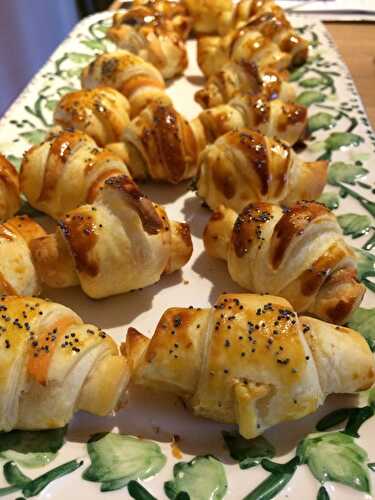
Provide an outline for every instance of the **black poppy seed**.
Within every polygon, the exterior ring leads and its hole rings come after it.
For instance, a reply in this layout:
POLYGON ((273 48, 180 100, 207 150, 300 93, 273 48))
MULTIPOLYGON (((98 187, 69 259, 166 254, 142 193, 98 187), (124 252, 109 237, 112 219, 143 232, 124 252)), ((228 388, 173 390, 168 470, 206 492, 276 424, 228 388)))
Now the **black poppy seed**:
POLYGON ((180 347, 179 346, 179 344, 175 343, 174 346, 176 348, 180 347))
POLYGON ((310 359, 310 356, 305 356, 305 359, 308 360, 310 359))
POLYGON ((223 370, 225 374, 228 374, 229 372, 229 370, 227 369, 225 369, 223 370))
POLYGON ((5 342, 5 346, 8 350, 10 347, 10 343, 8 339, 6 339, 5 342))
POLYGON ((251 352, 253 353, 256 352, 256 348, 252 348, 251 352))
POLYGON ((241 340, 243 339, 243 336, 239 336, 238 339, 241 340))
POLYGON ((198 325, 197 323, 196 328, 199 329, 201 325, 199 323, 198 325))
POLYGON ((225 348, 226 347, 230 347, 230 342, 227 338, 224 343, 225 348))
POLYGON ((229 331, 231 329, 231 325, 228 325, 227 328, 229 331))
POLYGON ((241 357, 244 357, 245 356, 245 352, 241 352, 241 357))
POLYGON ((260 328, 258 324, 256 325, 255 326, 256 331, 257 330, 261 329, 260 328))

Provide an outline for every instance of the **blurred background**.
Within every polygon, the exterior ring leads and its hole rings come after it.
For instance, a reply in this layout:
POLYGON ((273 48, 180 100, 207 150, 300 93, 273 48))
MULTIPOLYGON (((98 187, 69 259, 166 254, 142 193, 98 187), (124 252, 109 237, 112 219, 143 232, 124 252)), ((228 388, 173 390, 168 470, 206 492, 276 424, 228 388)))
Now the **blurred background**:
POLYGON ((0 116, 2 116, 11 103, 17 96, 37 71, 46 61, 54 50, 82 17, 107 8, 112 0, 0 0, 0 116))

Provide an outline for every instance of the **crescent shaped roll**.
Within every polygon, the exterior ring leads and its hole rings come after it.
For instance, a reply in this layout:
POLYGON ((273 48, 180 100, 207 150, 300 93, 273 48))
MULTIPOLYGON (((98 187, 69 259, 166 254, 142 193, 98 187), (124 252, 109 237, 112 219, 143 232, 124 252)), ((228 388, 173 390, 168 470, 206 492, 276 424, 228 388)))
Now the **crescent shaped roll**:
POLYGON ((37 223, 28 217, 24 215, 11 218, 4 223, 0 225, 0 295, 39 295, 40 291, 40 282, 33 263, 29 246, 32 239, 45 236, 46 234, 43 228, 37 223))
POLYGON ((324 187, 327 174, 327 161, 303 162, 289 146, 282 142, 262 135, 257 132, 247 129, 233 130, 218 138, 215 143, 207 146, 200 155, 197 182, 198 195, 204 199, 211 209, 217 209, 221 204, 239 212, 249 203, 263 201, 287 205, 290 205, 300 200, 312 200, 319 197, 324 187))
POLYGON ((97 89, 87 90, 80 90, 66 94, 61 98, 56 107, 54 113, 54 122, 66 129, 79 130, 85 133, 94 139, 98 146, 103 147, 107 144, 119 141, 123 131, 130 121, 129 118, 130 107, 128 101, 121 93, 110 87, 102 87, 97 89))
POLYGON ((62 131, 61 133, 54 135, 39 145, 34 146, 25 153, 22 163, 20 177, 21 188, 31 206, 57 219, 70 210, 85 203, 91 203, 97 196, 106 179, 117 174, 128 174, 128 170, 123 161, 109 150, 98 148, 93 138, 79 131, 62 131))
POLYGON ((9 431, 13 429, 29 430, 58 428, 66 425, 77 410, 84 410, 97 415, 107 415, 121 405, 124 390, 129 381, 129 369, 126 359, 120 354, 114 340, 95 326, 86 324, 71 310, 59 304, 31 297, 10 297, 1 297, 0 306, 2 313, 0 319, 1 340, 0 345, 0 431, 9 431))
POLYGON ((155 66, 161 72, 162 76, 166 79, 172 78, 183 73, 188 64, 187 53, 184 41, 178 33, 174 31, 173 24, 162 16, 156 9, 145 6, 134 7, 121 14, 118 13, 114 14, 112 27, 108 28, 107 35, 117 46, 141 57, 155 66))
POLYGON ((279 46, 260 32, 245 27, 241 29, 225 36, 226 37, 216 36, 201 37, 198 41, 197 50, 197 56, 198 64, 204 75, 208 77, 220 71, 226 62, 235 62, 239 63, 243 61, 255 63, 260 69, 271 68, 278 71, 286 70, 291 64, 292 60, 290 54, 281 50, 279 46))
POLYGON ((112 145, 111 149, 125 159, 131 174, 134 179, 144 180, 148 178, 157 181, 169 182, 174 184, 194 176, 197 170, 198 156, 206 143, 204 131, 199 120, 194 120, 190 123, 171 105, 166 106, 154 103, 143 110, 129 125, 124 131, 122 144, 112 145))
POLYGON ((130 116, 134 117, 151 102, 156 101, 165 104, 170 104, 171 100, 165 91, 165 83, 162 76, 157 68, 140 57, 124 50, 118 50, 113 52, 101 54, 82 71, 81 80, 82 88, 87 89, 92 89, 97 87, 108 86, 115 88, 119 91, 128 99, 131 109, 130 116))
POLYGON ((300 202, 287 209, 267 203, 256 203, 248 205, 239 216, 233 211, 221 206, 212 216, 204 231, 204 244, 209 255, 226 260, 231 278, 249 291, 259 293, 269 293, 282 296, 289 300, 297 312, 305 312, 337 324, 344 324, 359 305, 365 292, 365 287, 358 281, 355 254, 345 242, 335 216, 325 206, 315 202, 300 202))
POLYGON ((225 13, 229 14, 232 10, 232 0, 202 0, 198 2, 195 0, 184 0, 183 3, 186 7, 192 19, 193 24, 193 28, 196 33, 201 33, 208 34, 217 32, 217 28, 220 17, 225 13))
POLYGON ((133 181, 128 176, 118 176, 106 180, 105 186, 93 205, 84 205, 66 214, 61 221, 55 234, 33 240, 31 245, 35 265, 43 281, 50 287, 65 287, 79 284, 87 295, 92 298, 102 298, 141 288, 156 283, 164 273, 169 273, 181 268, 189 259, 192 253, 192 244, 189 228, 187 224, 170 221, 163 208, 153 203, 141 193, 133 181))
POLYGON ((131 3, 133 7, 138 7, 142 6, 154 10, 161 15, 163 22, 166 22, 167 26, 178 34, 183 40, 187 40, 192 27, 192 20, 185 5, 181 2, 177 1, 161 0, 135 0, 131 3))
POLYGON ((136 384, 159 391, 167 391, 183 398, 195 414, 221 422, 238 424, 240 433, 246 438, 253 438, 261 434, 268 428, 283 421, 299 419, 315 411, 330 393, 351 393, 371 387, 375 379, 374 359, 367 343, 360 334, 352 330, 307 317, 298 317, 287 300, 270 295, 232 294, 222 294, 212 309, 176 308, 168 309, 161 318, 152 339, 148 339, 133 329, 129 329, 126 341, 120 349, 131 361, 132 381, 136 384))
POLYGON ((7 160, 5 156, 0 153, 0 221, 3 221, 13 216, 19 209, 21 204, 18 173, 14 166, 7 160))
POLYGON ((285 102, 289 102, 294 100, 296 96, 294 86, 286 81, 283 74, 271 68, 267 68, 260 70, 256 64, 245 61, 227 63, 217 72, 212 74, 208 79, 203 88, 195 93, 195 100, 204 108, 209 108, 226 103, 238 94, 249 94, 254 96, 260 94, 265 95, 270 100, 279 98, 285 102))
POLYGON ((242 29, 251 30, 260 33, 277 44, 282 52, 290 54, 292 66, 298 66, 304 64, 308 57, 308 49, 309 45, 307 40, 301 37, 293 28, 283 12, 268 12, 262 13, 251 19, 242 29))
POLYGON ((267 136, 279 139, 291 145, 293 145, 305 137, 307 126, 307 107, 297 104, 284 102, 279 99, 269 101, 266 96, 246 94, 244 95, 239 95, 231 100, 225 105, 220 105, 206 110, 200 113, 198 117, 202 123, 209 143, 214 142, 217 138, 234 129, 240 129, 245 127, 261 133, 267 136))

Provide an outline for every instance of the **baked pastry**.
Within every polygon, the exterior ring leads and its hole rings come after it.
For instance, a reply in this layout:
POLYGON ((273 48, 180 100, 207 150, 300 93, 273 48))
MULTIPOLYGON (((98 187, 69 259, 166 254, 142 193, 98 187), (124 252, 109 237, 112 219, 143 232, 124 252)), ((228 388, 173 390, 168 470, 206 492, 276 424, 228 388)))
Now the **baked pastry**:
POLYGON ((204 109, 226 103, 238 94, 245 93, 253 95, 263 94, 270 100, 278 98, 286 102, 292 101, 296 98, 296 93, 293 84, 287 82, 285 74, 270 68, 259 69, 255 63, 244 61, 226 63, 220 70, 209 77, 203 88, 195 93, 195 99, 204 109))
POLYGON ((7 160, 5 156, 0 153, 0 221, 3 221, 14 215, 19 209, 21 204, 20 195, 18 174, 14 166, 7 160))
POLYGON ((162 275, 180 269, 189 259, 192 253, 192 243, 189 228, 187 224, 170 221, 163 208, 153 203, 141 193, 133 181, 125 175, 107 179, 104 187, 93 204, 82 206, 67 213, 60 222, 56 233, 32 241, 31 247, 35 264, 43 281, 50 287, 66 287, 80 284, 84 292, 91 298, 102 298, 141 288, 156 283, 162 275))
POLYGON ((40 282, 33 263, 29 245, 33 238, 43 237, 46 233, 40 225, 26 215, 13 217, 0 225, 0 295, 39 295, 40 291, 40 282))
POLYGON ((222 294, 212 309, 176 308, 168 309, 161 318, 152 339, 148 339, 133 329, 129 329, 126 341, 120 348, 128 358, 132 374, 131 380, 136 384, 160 391, 167 391, 181 397, 196 415, 207 417, 221 422, 238 424, 240 433, 246 438, 253 438, 261 434, 268 428, 283 421, 301 418, 315 411, 330 393, 351 393, 370 388, 375 379, 374 358, 366 341, 360 334, 350 329, 333 325, 313 318, 297 316, 288 301, 282 298, 268 295, 234 294, 222 294))
POLYGON ((290 205, 300 200, 313 200, 319 197, 324 187, 327 174, 327 161, 303 162, 288 145, 278 140, 267 137, 257 132, 247 129, 239 129, 227 133, 217 139, 215 143, 207 146, 200 155, 197 179, 197 186, 198 194, 204 199, 211 209, 217 209, 221 204, 239 212, 250 202, 266 201, 272 203, 290 205))
POLYGON ((186 7, 192 19, 194 32, 197 33, 203 33, 207 34, 216 33, 218 29, 218 22, 225 12, 229 16, 232 10, 232 0, 202 0, 198 1, 194 0, 184 0, 183 3, 186 7))
POLYGON ((260 69, 269 68, 280 71, 285 70, 291 65, 291 55, 281 50, 278 45, 271 40, 260 33, 249 29, 244 28, 239 31, 224 37, 216 36, 210 36, 202 37, 198 40, 197 47, 197 56, 198 64, 204 75, 208 77, 221 70, 226 63, 231 61, 237 63, 243 61, 255 63, 260 69))
POLYGON ((183 38, 174 30, 173 23, 151 6, 139 6, 130 9, 124 13, 115 13, 113 19, 113 23, 107 32, 107 36, 119 47, 140 56, 145 60, 151 63, 161 72, 162 76, 166 79, 172 78, 181 74, 186 68, 188 63, 186 47, 183 38))
POLYGON ((269 101, 266 96, 259 95, 243 94, 235 97, 226 104, 207 109, 200 113, 198 117, 202 123, 204 128, 207 140, 210 143, 214 142, 218 137, 232 130, 246 127, 270 137, 274 137, 292 145, 305 137, 307 128, 307 107, 297 104, 284 102, 279 99, 269 101))
POLYGON ((0 431, 9 431, 16 428, 26 430, 60 428, 66 425, 77 410, 84 410, 97 415, 107 415, 121 404, 123 391, 129 381, 129 371, 126 359, 120 354, 114 341, 100 329, 92 325, 83 323, 79 316, 65 306, 37 298, 9 296, 0 298, 0 307, 3 312, 0 318, 1 337, 0 352, 2 363, 2 375, 0 385, 0 431))
POLYGON ((334 214, 323 205, 315 202, 300 202, 288 208, 266 203, 256 203, 248 205, 239 216, 232 210, 222 207, 215 211, 206 227, 204 235, 205 248, 209 255, 226 260, 231 278, 249 291, 259 293, 269 293, 282 296, 289 300, 297 312, 304 312, 338 324, 344 324, 359 305, 365 292, 365 287, 358 281, 355 254, 345 242, 339 225, 334 214))
POLYGON ((126 98, 119 92, 113 88, 109 87, 103 87, 90 90, 81 90, 68 93, 61 98, 54 111, 54 122, 66 129, 79 130, 87 134, 93 138, 98 146, 102 147, 109 143, 117 142, 120 138, 124 129, 128 124, 130 120, 129 118, 130 106, 126 98))
POLYGON ((283 9, 272 0, 241 0, 234 5, 232 10, 223 12, 219 18, 217 29, 220 34, 227 34, 229 31, 238 29, 244 26, 255 17, 266 13, 272 13, 278 15, 284 15, 283 9))
POLYGON ((79 131, 63 131, 55 135, 53 135, 39 145, 34 146, 25 153, 22 163, 20 175, 21 188, 31 206, 57 219, 70 210, 85 203, 93 202, 104 183, 109 177, 119 174, 128 174, 128 170, 122 160, 108 150, 99 148, 91 137, 79 131))
POLYGON ((278 45, 281 51, 291 55, 291 66, 299 66, 305 63, 308 57, 308 50, 309 46, 308 41, 299 35, 293 28, 285 15, 282 11, 268 12, 259 14, 253 18, 244 26, 240 29, 258 32, 270 39, 278 45))
POLYGON ((100 55, 86 67, 82 70, 81 81, 82 87, 86 89, 92 89, 97 87, 108 86, 112 87, 118 90, 128 99, 130 106, 130 113, 131 117, 137 116, 150 102, 157 101, 163 104, 170 104, 171 100, 165 91, 165 83, 163 78, 158 69, 140 57, 125 50, 118 50, 110 53, 104 53, 100 55))
POLYGON ((192 20, 185 5, 181 1, 157 0, 133 0, 132 5, 135 7, 143 6, 147 8, 152 8, 158 13, 160 13, 164 21, 167 21, 167 26, 178 34, 183 40, 187 40, 192 27, 192 20))
POLYGON ((170 105, 161 105, 157 103, 153 103, 143 110, 129 125, 123 133, 123 143, 111 145, 111 150, 123 158, 126 162, 133 178, 139 180, 150 178, 157 181, 163 181, 174 183, 190 178, 196 174, 199 154, 206 144, 205 134, 200 121, 195 119, 190 123, 170 105))

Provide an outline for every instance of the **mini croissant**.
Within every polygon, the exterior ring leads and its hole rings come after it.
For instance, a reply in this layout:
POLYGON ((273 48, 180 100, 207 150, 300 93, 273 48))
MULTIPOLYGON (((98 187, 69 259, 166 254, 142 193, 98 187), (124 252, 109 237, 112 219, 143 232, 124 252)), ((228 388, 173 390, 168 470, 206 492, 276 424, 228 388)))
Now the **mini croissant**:
POLYGON ((197 182, 198 194, 204 199, 211 209, 217 209, 221 204, 239 212, 249 203, 261 201, 290 205, 300 200, 312 200, 319 197, 324 187, 327 173, 327 161, 303 162, 288 145, 282 142, 262 135, 257 132, 247 129, 233 130, 218 138, 215 143, 207 146, 200 155, 197 182))
POLYGON ((261 94, 265 96, 270 100, 278 98, 286 102, 293 101, 296 96, 294 86, 286 81, 283 74, 271 68, 265 68, 260 71, 256 64, 246 61, 226 63, 220 70, 209 77, 203 88, 195 93, 195 100, 204 108, 209 108, 226 103, 238 94, 245 94, 256 95, 261 94))
POLYGON ((163 208, 153 203, 141 193, 133 181, 124 175, 107 179, 99 197, 90 205, 84 205, 66 214, 55 233, 42 238, 34 239, 31 244, 34 261, 39 274, 47 285, 54 288, 66 287, 80 284, 84 292, 91 298, 102 298, 141 288, 156 283, 162 275, 180 269, 189 259, 192 253, 192 243, 189 228, 187 224, 170 221, 163 208))
POLYGON ((97 87, 108 86, 115 88, 119 91, 128 99, 131 110, 131 117, 135 116, 151 102, 156 101, 166 104, 170 104, 171 100, 165 91, 165 83, 162 76, 157 68, 140 57, 124 50, 118 50, 114 52, 101 54, 84 69, 81 76, 82 87, 86 89, 92 89, 97 87))
POLYGON ((209 255, 226 260, 231 278, 249 291, 260 293, 267 292, 285 297, 298 312, 305 312, 334 323, 344 324, 359 305, 365 292, 365 287, 357 279, 356 259, 354 253, 346 244, 335 216, 325 206, 315 202, 300 202, 287 209, 267 203, 256 203, 248 205, 239 216, 230 209, 220 207, 212 216, 205 230, 204 237, 205 247, 209 255))
POLYGON ((229 16, 232 10, 232 0, 202 0, 198 1, 194 0, 183 0, 183 3, 186 7, 192 19, 193 24, 193 28, 196 33, 203 33, 208 34, 217 32, 219 20, 225 13, 229 16))
POLYGON ((34 146, 25 153, 20 174, 21 188, 31 206, 57 219, 70 210, 84 203, 91 203, 96 197, 107 178, 119 174, 128 174, 128 170, 122 160, 108 150, 98 148, 94 140, 87 135, 79 131, 63 131, 55 136, 54 135, 39 145, 34 146))
MULTIPOLYGON (((176 32, 183 40, 187 40, 192 27, 192 20, 185 5, 181 1, 165 0, 133 0, 132 7, 134 8, 142 6, 146 8, 153 9, 162 16, 163 21, 167 24, 168 28, 176 32)), ((155 14, 155 21, 159 20, 155 14)))
POLYGON ((167 391, 183 398, 195 414, 221 422, 238 424, 240 433, 246 438, 253 438, 261 434, 268 428, 283 421, 299 419, 315 411, 330 393, 351 393, 370 388, 375 379, 375 369, 373 356, 367 343, 360 334, 348 328, 340 327, 309 317, 298 317, 287 300, 269 295, 225 294, 220 296, 212 309, 175 308, 169 309, 162 315, 152 339, 148 339, 132 328, 128 332, 126 342, 120 349, 128 357, 133 383, 160 391, 167 391))
POLYGON ((196 174, 198 158, 200 152, 206 144, 205 134, 200 120, 194 120, 190 123, 171 105, 161 105, 157 103, 153 103, 143 110, 129 125, 123 133, 123 143, 111 145, 111 149, 125 160, 133 178, 139 180, 150 178, 157 181, 163 181, 174 183, 190 178, 196 174))
POLYGON ((199 118, 202 123, 209 143, 213 142, 220 136, 232 130, 246 127, 259 132, 267 136, 276 138, 284 141, 291 145, 304 138, 307 127, 307 108, 301 105, 293 103, 287 103, 277 99, 269 101, 266 96, 246 94, 244 95, 239 95, 231 100, 225 105, 220 105, 204 111, 199 114, 199 118))
POLYGON ((163 77, 167 79, 172 78, 182 73, 187 68, 187 53, 184 41, 178 33, 174 31, 173 24, 154 8, 150 6, 140 6, 138 7, 133 7, 124 13, 115 13, 113 19, 113 25, 107 30, 107 36, 119 47, 133 53, 138 55, 155 66, 161 73, 163 77))
POLYGON ((45 236, 46 234, 42 227, 27 216, 18 216, 10 219, 0 225, 0 295, 39 295, 40 291, 40 282, 33 263, 29 246, 32 239, 45 236))
POLYGON ((221 70, 224 65, 228 62, 239 62, 243 61, 255 63, 260 69, 271 68, 279 71, 286 70, 291 64, 292 59, 290 54, 281 50, 279 46, 261 33, 250 29, 244 28, 224 37, 216 36, 201 37, 198 41, 197 50, 197 54, 198 64, 204 75, 208 77, 221 70))
POLYGON ((129 118, 130 106, 126 98, 119 92, 113 88, 109 87, 101 87, 96 89, 75 91, 64 95, 60 100, 55 109, 54 114, 54 122, 64 128, 69 129, 80 130, 93 138, 98 146, 102 147, 109 143, 118 142, 124 129, 129 123, 129 118))
POLYGON ((123 392, 129 381, 129 369, 126 359, 120 354, 114 341, 102 331, 93 325, 83 323, 79 316, 63 305, 31 297, 1 296, 0 337, 1 375, 0 384, 0 431, 8 431, 15 429, 33 430, 64 427, 71 419, 76 411, 83 410, 98 415, 108 415, 121 404, 123 392))
POLYGON ((272 13, 276 15, 284 15, 283 9, 272 0, 241 0, 234 5, 232 10, 223 12, 221 14, 217 26, 217 31, 221 34, 226 34, 232 30, 238 29, 249 23, 254 17, 264 14, 272 13))
POLYGON ((0 153, 0 221, 3 221, 11 217, 19 210, 21 202, 20 197, 19 181, 18 174, 14 166, 0 153))

